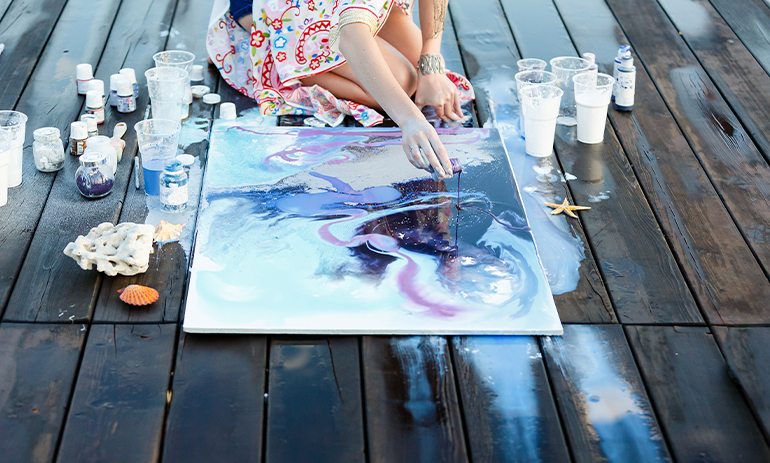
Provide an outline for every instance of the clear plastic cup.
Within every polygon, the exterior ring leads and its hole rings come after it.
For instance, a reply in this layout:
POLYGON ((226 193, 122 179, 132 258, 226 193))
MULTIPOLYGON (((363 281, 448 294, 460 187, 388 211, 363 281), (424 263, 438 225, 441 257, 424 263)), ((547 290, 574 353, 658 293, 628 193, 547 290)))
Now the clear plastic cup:
POLYGON ((189 117, 189 109, 192 102, 191 79, 192 70, 195 57, 194 53, 178 50, 158 52, 153 57, 156 67, 173 67, 183 69, 188 72, 188 76, 186 80, 186 88, 187 92, 185 98, 182 109, 182 119, 189 117))
MULTIPOLYGON (((543 85, 547 84, 554 85, 558 78, 556 75, 550 72, 542 70, 531 70, 527 71, 523 71, 516 74, 515 77, 517 88, 517 94, 521 103, 521 96, 519 91, 526 86, 531 85, 543 85)), ((520 136, 525 139, 525 121, 524 117, 520 115, 520 136)))
POLYGON ((531 70, 545 70, 547 63, 543 60, 535 58, 530 58, 517 61, 518 71, 521 72, 531 70))
POLYGON ((158 119, 181 120, 182 118, 184 102, 187 94, 187 85, 189 85, 188 72, 183 69, 171 67, 158 67, 149 69, 145 72, 151 103, 152 118, 158 119))
POLYGON ((551 155, 553 149, 556 121, 559 112, 560 102, 564 93, 562 89, 552 85, 533 85, 524 87, 520 92, 522 100, 523 115, 526 120, 525 124, 526 136, 525 150, 527 154, 537 157, 546 157, 551 155))
POLYGON ((570 126, 576 125, 576 106, 574 92, 573 77, 578 74, 583 73, 588 71, 590 67, 590 62, 586 59, 575 57, 557 57, 550 60, 551 70, 558 78, 557 86, 563 90, 564 94, 561 101, 561 106, 557 123, 561 125, 570 126))
POLYGON ((586 72, 574 76, 573 80, 577 112, 577 141, 588 144, 594 144, 603 142, 608 106, 610 102, 615 79, 611 76, 601 73, 586 72))
POLYGON ((137 133, 137 140, 143 168, 145 193, 156 196, 160 194, 160 175, 167 160, 175 158, 177 154, 177 149, 181 127, 179 120, 157 119, 148 119, 137 123, 134 127, 137 133))
POLYGON ((10 150, 10 156, 7 169, 7 188, 19 186, 22 182, 23 146, 24 146, 27 117, 25 114, 14 111, 0 111, 0 152, 10 150))

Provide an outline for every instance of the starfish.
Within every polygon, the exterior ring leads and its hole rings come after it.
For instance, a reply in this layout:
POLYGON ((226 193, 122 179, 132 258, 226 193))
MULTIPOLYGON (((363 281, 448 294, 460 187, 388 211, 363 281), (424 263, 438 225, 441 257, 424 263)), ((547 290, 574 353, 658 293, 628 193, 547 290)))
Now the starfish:
POLYGON ((153 241, 159 243, 163 243, 177 240, 181 234, 181 231, 185 224, 174 225, 162 220, 161 220, 159 224, 155 229, 155 233, 153 236, 153 241))
POLYGON ((555 209, 550 213, 554 216, 563 212, 570 216, 570 217, 577 218, 579 217, 571 211, 590 210, 590 207, 578 206, 569 204, 567 199, 565 198, 562 204, 557 204, 544 202, 545 205, 555 209))

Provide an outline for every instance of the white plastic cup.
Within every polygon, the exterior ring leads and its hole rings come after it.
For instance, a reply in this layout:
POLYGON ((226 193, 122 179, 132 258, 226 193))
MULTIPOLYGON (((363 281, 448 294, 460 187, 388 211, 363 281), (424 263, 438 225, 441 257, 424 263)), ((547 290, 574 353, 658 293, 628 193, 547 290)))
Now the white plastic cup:
MULTIPOLYGON (((517 87, 517 93, 520 103, 522 99, 519 92, 523 88, 530 85, 555 85, 558 79, 556 75, 550 72, 541 69, 539 70, 528 70, 519 72, 515 75, 515 79, 517 87)), ((525 120, 522 114, 520 117, 520 136, 525 139, 525 120)))
POLYGON ((186 119, 189 115, 189 107, 192 102, 191 81, 193 70, 193 63, 195 59, 195 55, 190 52, 179 50, 172 50, 156 53, 153 57, 156 68, 167 67, 179 68, 185 70, 188 74, 185 83, 186 88, 185 99, 183 103, 181 119, 186 119))
POLYGON ((518 71, 520 72, 532 70, 545 70, 547 63, 543 60, 535 58, 528 58, 517 61, 518 71))
POLYGON ((186 86, 189 83, 188 72, 183 69, 174 67, 158 67, 149 69, 145 72, 151 103, 152 118, 156 119, 181 120, 183 113, 183 108, 188 89, 186 86))
POLYGON ((576 107, 573 82, 572 78, 576 75, 588 71, 591 65, 589 61, 585 59, 576 57, 558 57, 550 60, 551 71, 558 76, 557 86, 563 90, 564 94, 561 101, 561 106, 557 123, 561 125, 570 126, 576 125, 576 107))
POLYGON ((19 186, 22 182, 23 149, 25 138, 25 134, 27 118, 25 114, 14 111, 0 111, 0 152, 9 151, 10 156, 7 171, 7 183, 9 188, 19 186))
POLYGON ((556 121, 558 116, 561 99, 564 93, 562 89, 552 85, 532 85, 521 89, 522 106, 525 123, 526 137, 525 149, 527 154, 537 157, 548 157, 552 154, 555 133, 556 121))
POLYGON ((573 77, 576 104, 577 108, 577 141, 588 144, 595 144, 603 142, 608 106, 610 102, 615 79, 607 74, 589 72, 579 74, 573 77))
POLYGON ((7 204, 8 192, 8 168, 11 156, 10 149, 3 148, 3 141, 0 135, 0 206, 7 204))

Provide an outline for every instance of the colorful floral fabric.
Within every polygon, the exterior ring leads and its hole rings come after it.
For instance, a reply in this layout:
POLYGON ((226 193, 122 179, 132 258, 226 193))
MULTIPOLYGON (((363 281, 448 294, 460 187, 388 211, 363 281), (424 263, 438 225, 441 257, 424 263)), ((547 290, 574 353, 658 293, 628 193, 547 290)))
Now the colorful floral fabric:
MULTIPOLYGON (((345 63, 344 57, 329 44, 329 34, 339 23, 340 15, 351 9, 356 9, 355 14, 372 14, 375 35, 384 24, 394 4, 408 11, 406 3, 386 0, 255 0, 253 10, 254 21, 250 33, 240 28, 230 14, 228 0, 216 0, 207 36, 207 51, 226 82, 242 93, 257 100, 263 115, 313 115, 333 126, 338 125, 346 115, 351 115, 367 128, 384 120, 377 111, 360 104, 337 98, 328 91, 318 86, 306 87, 301 85, 300 79, 326 72, 345 63)), ((460 75, 448 72, 449 78, 457 85, 463 102, 473 99, 473 91, 468 81, 460 75)))

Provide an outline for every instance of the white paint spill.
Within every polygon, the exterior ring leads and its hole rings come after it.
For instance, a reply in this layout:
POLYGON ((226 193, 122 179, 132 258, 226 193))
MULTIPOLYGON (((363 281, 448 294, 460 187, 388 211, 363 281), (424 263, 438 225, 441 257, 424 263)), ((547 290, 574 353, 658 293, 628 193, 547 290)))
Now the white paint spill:
POLYGON ((588 201, 593 203, 597 203, 602 201, 603 200, 611 199, 609 195, 610 191, 603 191, 596 195, 590 195, 589 193, 589 197, 588 201))

